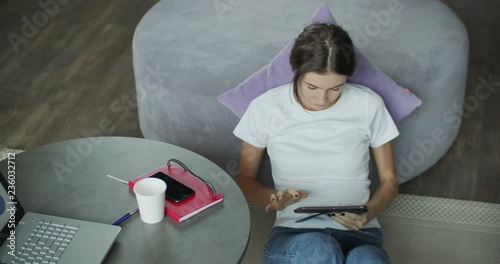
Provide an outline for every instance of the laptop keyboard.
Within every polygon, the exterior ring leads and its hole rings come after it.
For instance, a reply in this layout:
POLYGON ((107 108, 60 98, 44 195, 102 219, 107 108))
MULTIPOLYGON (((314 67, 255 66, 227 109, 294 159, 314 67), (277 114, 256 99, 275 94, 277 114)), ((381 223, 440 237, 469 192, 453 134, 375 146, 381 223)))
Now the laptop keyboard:
POLYGON ((27 240, 19 249, 16 253, 15 259, 10 263, 56 264, 61 257, 78 230, 79 227, 56 223, 49 221, 38 220, 36 228, 32 232, 27 240))

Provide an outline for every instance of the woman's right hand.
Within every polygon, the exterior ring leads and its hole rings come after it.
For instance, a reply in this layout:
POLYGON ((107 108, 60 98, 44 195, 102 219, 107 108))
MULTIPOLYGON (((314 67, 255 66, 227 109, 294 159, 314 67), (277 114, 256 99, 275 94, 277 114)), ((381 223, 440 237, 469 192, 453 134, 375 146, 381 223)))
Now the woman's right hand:
POLYGON ((303 198, 307 198, 308 194, 301 190, 290 189, 286 189, 283 191, 279 191, 275 194, 272 194, 270 197, 271 203, 265 207, 265 212, 269 212, 272 209, 279 211, 284 209, 288 206, 295 203, 301 199, 303 198))

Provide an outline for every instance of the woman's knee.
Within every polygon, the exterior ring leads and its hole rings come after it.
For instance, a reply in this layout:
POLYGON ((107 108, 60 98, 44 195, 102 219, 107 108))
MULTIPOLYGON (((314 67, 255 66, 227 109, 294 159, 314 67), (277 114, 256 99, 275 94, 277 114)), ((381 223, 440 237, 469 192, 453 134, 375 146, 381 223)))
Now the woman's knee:
POLYGON ((266 247, 264 254, 264 263, 343 263, 344 259, 340 245, 336 240, 327 234, 311 232, 293 235, 289 235, 286 240, 277 241, 269 248, 266 247))
POLYGON ((362 263, 371 264, 385 264, 389 263, 389 259, 385 251, 381 248, 376 246, 370 245, 363 245, 355 248, 348 252, 346 259, 346 264, 362 263))

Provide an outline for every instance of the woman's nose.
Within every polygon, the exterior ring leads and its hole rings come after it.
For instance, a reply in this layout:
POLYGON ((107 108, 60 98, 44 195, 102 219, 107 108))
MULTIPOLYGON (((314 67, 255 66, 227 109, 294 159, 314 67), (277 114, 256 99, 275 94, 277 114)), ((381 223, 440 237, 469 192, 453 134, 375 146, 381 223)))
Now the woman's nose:
POLYGON ((323 105, 327 102, 327 98, 326 93, 323 93, 318 96, 318 100, 317 104, 322 105, 323 105))

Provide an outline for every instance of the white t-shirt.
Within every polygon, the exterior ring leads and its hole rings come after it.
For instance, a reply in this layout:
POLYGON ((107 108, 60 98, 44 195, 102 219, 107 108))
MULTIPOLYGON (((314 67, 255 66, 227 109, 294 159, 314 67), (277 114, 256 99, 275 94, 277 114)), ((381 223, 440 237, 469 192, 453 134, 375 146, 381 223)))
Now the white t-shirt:
MULTIPOLYGON (((369 170, 369 147, 378 147, 398 136, 398 131, 380 96, 368 88, 360 85, 346 84, 338 101, 327 109, 319 111, 307 111, 295 100, 292 84, 287 84, 270 90, 253 100, 233 132, 239 138, 256 147, 266 148, 271 161, 272 175, 277 191, 289 188, 303 190, 308 193, 308 198, 305 198, 277 213, 277 217, 274 226, 283 226, 297 228, 332 228, 346 230, 343 226, 325 215, 320 216, 301 223, 294 222, 309 215, 293 213, 294 208, 305 206, 320 206, 365 205, 369 200, 370 195, 368 174, 369 170)), ((364 227, 381 227, 375 218, 364 227)))

